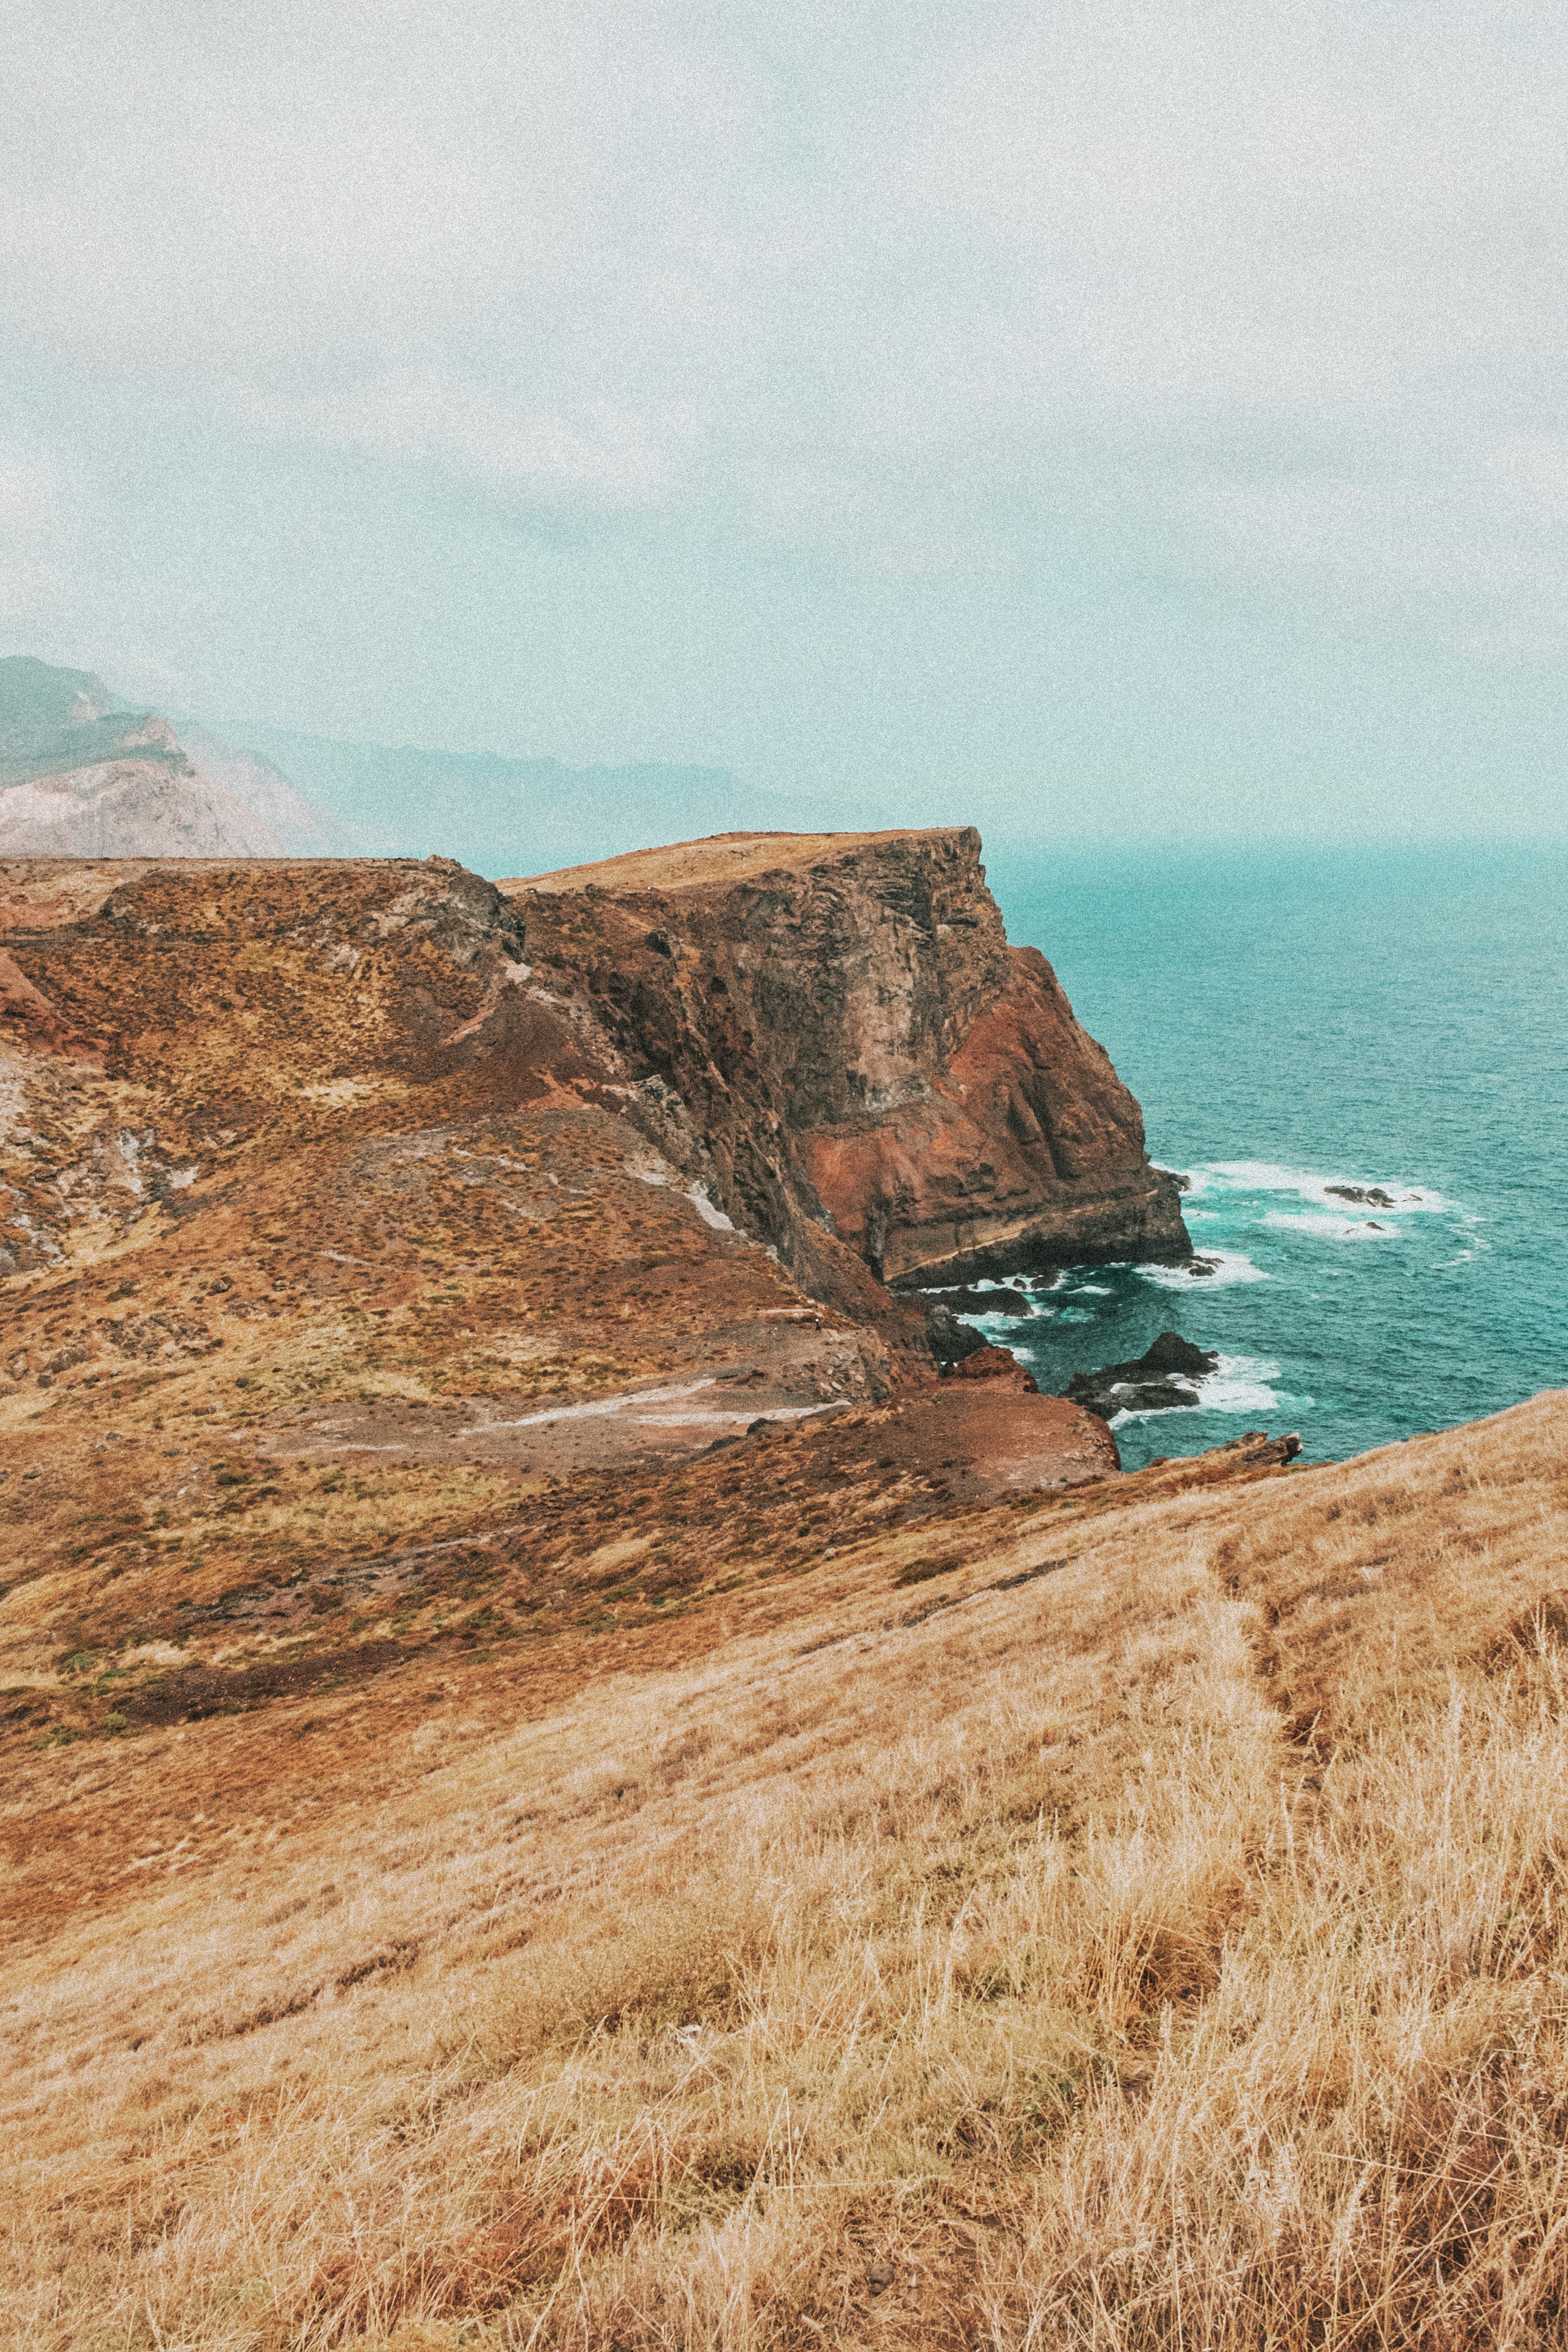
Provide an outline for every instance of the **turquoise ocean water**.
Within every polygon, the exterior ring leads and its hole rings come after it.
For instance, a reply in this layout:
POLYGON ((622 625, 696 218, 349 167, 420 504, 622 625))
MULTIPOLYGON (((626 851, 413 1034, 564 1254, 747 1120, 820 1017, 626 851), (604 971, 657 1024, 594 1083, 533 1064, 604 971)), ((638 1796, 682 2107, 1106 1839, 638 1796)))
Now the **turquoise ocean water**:
POLYGON ((1308 1459, 1334 1458, 1494 1412, 1568 1377, 1568 845, 1093 854, 992 849, 986 866, 1013 940, 1039 946, 1143 1107, 1152 1156, 1193 1178, 1185 1212, 1196 1248, 1217 1267, 1208 1278, 1139 1265, 1072 1269, 1039 1293, 1035 1318, 987 1327, 1026 1359, 1046 1390, 1059 1390, 1074 1370, 1136 1357, 1162 1328, 1174 1328, 1222 1358, 1196 1408, 1123 1421, 1116 1431, 1126 1464, 1199 1451, 1251 1427, 1300 1430, 1308 1459), (1347 1204, 1326 1188, 1336 1183, 1384 1190, 1394 1209, 1347 1204))

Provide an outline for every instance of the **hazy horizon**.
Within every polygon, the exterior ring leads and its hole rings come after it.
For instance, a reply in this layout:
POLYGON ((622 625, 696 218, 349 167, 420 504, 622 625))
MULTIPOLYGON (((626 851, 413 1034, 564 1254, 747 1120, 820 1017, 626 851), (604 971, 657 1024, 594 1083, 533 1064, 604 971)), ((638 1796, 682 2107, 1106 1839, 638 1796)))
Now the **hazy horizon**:
POLYGON ((1568 29, 1544 5, 1331 4, 1173 13, 1147 0, 795 5, 472 5, 460 13, 286 0, 262 22, 163 0, 130 17, 94 0, 9 14, 0 151, 0 648, 98 671, 127 699, 197 714, 211 727, 566 764, 729 769, 747 791, 1079 841, 1555 836, 1568 821, 1568 189, 1561 157, 1568 29))

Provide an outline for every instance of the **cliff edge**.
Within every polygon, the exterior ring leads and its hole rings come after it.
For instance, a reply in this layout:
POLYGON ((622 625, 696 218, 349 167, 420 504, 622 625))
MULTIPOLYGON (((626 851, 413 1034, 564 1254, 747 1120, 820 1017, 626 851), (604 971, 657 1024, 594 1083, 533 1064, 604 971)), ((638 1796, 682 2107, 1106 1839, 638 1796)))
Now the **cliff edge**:
POLYGON ((1174 1180, 1148 1162, 1140 1108, 1100 1046, 1081 1028, 1049 964, 1036 950, 1009 946, 973 827, 868 834, 733 835, 500 884, 524 919, 529 961, 584 984, 598 1021, 641 1075, 678 1094, 706 1137, 732 1206, 795 1259, 813 1255, 806 1228, 830 1231, 890 1286, 1118 1257, 1175 1263, 1192 1255, 1174 1180))

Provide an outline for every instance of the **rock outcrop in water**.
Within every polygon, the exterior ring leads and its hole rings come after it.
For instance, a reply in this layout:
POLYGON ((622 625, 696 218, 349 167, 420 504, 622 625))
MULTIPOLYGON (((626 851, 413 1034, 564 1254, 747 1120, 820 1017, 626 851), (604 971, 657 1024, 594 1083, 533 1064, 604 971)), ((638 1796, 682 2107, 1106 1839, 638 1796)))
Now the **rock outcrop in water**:
POLYGON ((586 987, 595 1023, 649 1085, 679 1098, 710 1150, 727 1206, 808 1269, 825 1229, 893 1286, 1117 1257, 1176 1262, 1192 1256, 1174 1180, 1148 1162, 1140 1109, 1102 1050, 1080 1027, 1048 963, 1036 950, 1010 948, 981 864, 979 835, 965 828, 870 835, 731 835, 503 885, 526 922, 529 960, 586 987))
POLYGON ((1219 1356, 1201 1349, 1173 1331, 1162 1332, 1141 1359, 1104 1367, 1093 1372, 1076 1372, 1064 1393, 1072 1401, 1108 1422, 1120 1412, 1143 1412, 1196 1406, 1201 1400, 1193 1383, 1218 1369, 1219 1356))

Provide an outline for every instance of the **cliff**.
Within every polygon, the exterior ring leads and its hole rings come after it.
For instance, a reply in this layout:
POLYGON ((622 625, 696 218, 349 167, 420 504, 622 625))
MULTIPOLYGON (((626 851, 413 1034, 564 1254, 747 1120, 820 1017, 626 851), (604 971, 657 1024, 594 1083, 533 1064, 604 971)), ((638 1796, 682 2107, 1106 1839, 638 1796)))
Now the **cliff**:
MULTIPOLYGON (((370 1396, 369 1369, 459 1395, 622 1395, 676 1372, 707 1385, 744 1349, 749 1419, 932 1380, 921 1318, 880 1286, 859 1259, 815 1225, 786 1253, 769 1227, 731 1213, 740 1196, 689 1105, 620 1054, 585 983, 529 970, 519 916, 494 887, 446 860, 0 861, 0 1076, 16 1112, 0 1140, 0 1276, 64 1279, 155 1242, 181 1269, 207 1251, 286 1262, 278 1290, 260 1284, 246 1310, 267 1313, 268 1379, 343 1379, 370 1396), (447 1277, 479 1286, 460 1332, 452 1328, 447 1277)), ((173 1364, 223 1339, 218 1310, 196 1304, 182 1270, 171 1323, 71 1309, 46 1344, 46 1321, 15 1348, 13 1382, 51 1386, 121 1377, 140 1349, 173 1364)), ((769 1194, 770 1144, 757 1140, 755 1196, 793 1239, 787 1165, 769 1194)), ((680 1444, 700 1444, 707 1406, 672 1423, 680 1444)), ((626 1444, 654 1442, 633 1412, 626 1444)))
MULTIPOLYGON (((626 1143, 703 1200, 710 1223, 773 1253, 803 1294, 920 1354, 919 1324, 883 1287, 942 1271, 1028 1266, 1096 1255, 1182 1256, 1189 1250, 1172 1181, 1148 1166, 1137 1106, 1078 1023, 1043 958, 1008 947, 970 833, 729 838, 497 888, 447 861, 14 861, 0 870, 4 1035, 113 1079, 144 1181, 156 1165, 221 1166, 226 1129, 280 1165, 289 1153, 396 1126, 534 1110, 613 1121, 626 1143)), ((0 1243, 17 1265, 47 1262, 74 1222, 127 1203, 103 1174, 124 1150, 98 1138, 79 1168, 35 1186, 28 1118, 9 1147, 18 1174, 0 1243)))
MULTIPOLYGON (((934 1385, 926 1317, 879 1278, 1005 1252, 1013 1264, 1092 1247, 1176 1250, 1185 1238, 1142 1154, 1137 1110, 1037 959, 1008 950, 971 832, 732 839, 500 889, 447 860, 17 860, 0 863, 0 1073, 17 1111, 0 1144, 0 1275, 98 1293, 122 1252, 167 1251, 165 1314, 23 1313, 8 1363, 12 1394, 118 1381, 147 1359, 188 1371, 233 1321, 265 1314, 270 1331, 247 1378, 357 1389, 365 1443, 405 1447, 384 1406, 387 1370, 425 1395, 486 1397, 507 1429, 548 1418, 502 1408, 542 1398, 597 1399, 592 1430, 565 1432, 544 1449, 558 1469, 707 1442, 702 1431, 934 1385), (218 1311, 189 1276, 203 1253, 275 1270, 218 1311), (644 1385, 679 1376, 680 1397, 743 1376, 744 1389, 649 1420, 644 1385)), ((1106 1443, 1076 1411, 1037 1397, 1025 1415, 1047 1475, 1080 1474, 1106 1443)), ((1001 1425, 990 1405, 963 1443, 977 1460, 1001 1425)))
POLYGON ((640 1077, 668 1086, 688 1108, 711 1150, 727 1199, 806 1268, 816 1248, 813 1229, 830 1231, 889 1284, 1113 1258, 1176 1261, 1191 1254, 1173 1180, 1149 1165, 1139 1108, 1102 1050, 1079 1026, 1049 965, 1036 950, 1011 948, 980 861, 979 835, 970 828, 870 835, 731 835, 501 885, 524 919, 529 959, 585 988, 596 1022, 640 1077))
MULTIPOLYGON (((821 1548, 825 1496, 842 1528, 909 1524, 939 1510, 1114 1475, 1117 1447, 1102 1423, 1016 1380, 939 1381, 922 1316, 810 1215, 790 1132, 766 1110, 743 1034, 725 1040, 724 994, 703 986, 709 1064, 700 1085, 669 948, 649 949, 642 1026, 623 1052, 616 1001, 596 961, 529 962, 523 913, 494 887, 447 861, 0 861, 0 1430, 37 1443, 48 1486, 0 1491, 0 1646, 30 1675, 43 1637, 32 1603, 58 1570, 71 1584, 71 1655, 107 1642, 164 1644, 203 1627, 202 1675, 181 1689, 248 1703, 299 1671, 361 1673, 404 1655, 398 1638, 362 1658, 356 1633, 485 1510, 531 1542, 537 1497, 569 1491, 560 1574, 541 1593, 552 1632, 576 1623, 585 1586, 658 1607, 699 1579, 804 1573, 821 1548), (728 1502, 708 1555, 639 1535, 629 1486, 738 1445, 750 1452, 715 1479, 728 1502), (774 1517, 752 1508, 752 1457, 811 1430, 815 1469, 803 1484, 781 1453, 774 1517), (235 1470, 227 1451, 237 1425, 278 1455, 267 1475, 235 1470), (319 1573, 343 1603, 323 1640, 303 1578, 319 1573), (106 1574, 98 1535, 114 1526, 130 1544, 106 1574), (322 1456, 357 1465, 353 1486, 321 1476, 322 1456)), ((599 938, 615 900, 539 892, 563 937, 599 938)), ((160 1649, 134 1670, 150 1689, 172 1660, 160 1649)))

